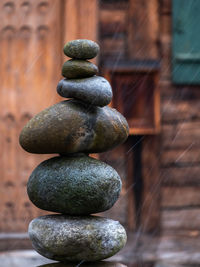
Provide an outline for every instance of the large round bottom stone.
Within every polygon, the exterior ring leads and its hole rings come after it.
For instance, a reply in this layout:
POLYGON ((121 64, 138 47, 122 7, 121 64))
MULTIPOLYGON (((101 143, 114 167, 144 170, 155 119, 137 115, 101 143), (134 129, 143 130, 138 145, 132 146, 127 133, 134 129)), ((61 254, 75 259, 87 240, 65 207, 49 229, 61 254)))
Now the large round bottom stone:
POLYGON ((85 216, 81 217, 79 216, 55 215, 48 215, 46 216, 42 216, 35 219, 30 223, 28 232, 34 248, 38 253, 45 257, 50 259, 64 262, 67 261, 75 262, 80 261, 84 261, 89 262, 102 260, 112 256, 118 252, 125 244, 127 239, 125 230, 118 221, 96 216, 85 216))
POLYGON ((109 262, 105 261, 95 262, 84 263, 81 261, 82 262, 72 263, 54 263, 37 266, 40 267, 78 267, 76 266, 85 267, 128 267, 120 263, 116 262, 109 262))

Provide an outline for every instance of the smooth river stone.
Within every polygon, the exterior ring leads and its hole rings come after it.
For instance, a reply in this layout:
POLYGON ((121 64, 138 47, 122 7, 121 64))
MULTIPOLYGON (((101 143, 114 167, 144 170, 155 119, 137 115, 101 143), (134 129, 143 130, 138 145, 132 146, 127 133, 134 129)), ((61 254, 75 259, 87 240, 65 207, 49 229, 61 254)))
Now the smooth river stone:
POLYGON ((125 230, 119 222, 106 218, 94 216, 78 216, 76 217, 64 215, 49 215, 45 216, 42 216, 35 219, 30 223, 28 232, 34 249, 43 256, 50 259, 60 261, 70 261, 74 262, 81 261, 98 261, 110 257, 118 252, 125 244, 127 239, 125 230))
POLYGON ((112 97, 112 89, 109 83, 105 78, 98 76, 94 76, 89 78, 75 79, 65 79, 61 80, 58 84, 57 89, 58 94, 62 96, 62 97, 71 98, 75 98, 92 105, 99 106, 104 106, 108 105, 111 101, 112 97))
POLYGON ((66 55, 69 57, 77 59, 91 59, 97 56, 98 53, 100 49, 98 44, 95 42, 90 40, 84 39, 76 39, 78 40, 73 40, 66 43, 63 50, 65 55, 66 55))
POLYGON ((48 154, 55 153, 64 154, 80 152, 91 153, 97 153, 109 150, 122 143, 127 139, 129 130, 126 119, 118 112, 116 110, 106 106, 102 108, 93 106, 89 107, 82 103, 75 100, 67 100, 56 104, 44 110, 31 119, 22 130, 19 140, 22 147, 27 151, 31 153, 48 154))
POLYGON ((40 267, 78 267, 76 266, 85 267, 128 267, 120 263, 116 262, 101 261, 99 262, 87 262, 85 263, 81 261, 82 262, 72 263, 73 262, 69 263, 53 263, 37 266, 40 267))
POLYGON ((80 156, 78 157, 58 157, 52 158, 43 162, 34 170, 29 179, 27 189, 29 197, 33 204, 39 208, 44 210, 73 215, 88 215, 93 213, 102 212, 111 208, 118 199, 121 188, 121 180, 117 172, 110 166, 98 160, 87 156, 80 156))
POLYGON ((98 71, 98 67, 94 64, 90 62, 85 60, 72 59, 65 62, 62 67, 62 75, 65 77, 70 79, 75 78, 81 78, 94 76, 98 71))

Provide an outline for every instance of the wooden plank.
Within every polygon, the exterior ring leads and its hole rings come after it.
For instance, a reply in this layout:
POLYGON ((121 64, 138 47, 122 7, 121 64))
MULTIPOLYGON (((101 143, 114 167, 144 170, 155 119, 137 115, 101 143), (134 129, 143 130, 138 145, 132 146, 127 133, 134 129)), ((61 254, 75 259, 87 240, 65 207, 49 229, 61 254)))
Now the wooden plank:
POLYGON ((191 120, 200 119, 200 103, 198 99, 200 97, 198 94, 194 94, 196 99, 192 100, 190 100, 191 96, 191 92, 188 96, 187 100, 179 99, 178 100, 175 94, 176 99, 172 98, 172 99, 167 98, 163 99, 161 108, 162 118, 162 122, 165 123, 171 123, 181 121, 187 121, 191 120))
POLYGON ((161 18, 161 26, 160 30, 161 34, 165 36, 165 35, 170 36, 171 36, 172 32, 172 25, 171 16, 167 14, 168 15, 162 15, 161 18))
POLYGON ((158 37, 158 1, 156 0, 143 1, 139 0, 129 0, 128 21, 129 19, 128 28, 128 46, 129 58, 146 59, 154 59, 158 58, 158 49, 157 45, 158 37))
MULTIPOLYGON (((71 40, 78 39, 89 39, 95 41, 97 41, 97 36, 98 30, 97 32, 98 16, 98 0, 83 0, 85 1, 79 0, 65 0, 65 7, 64 5, 65 14, 63 19, 63 23, 65 27, 64 31, 63 44, 71 40)), ((96 58, 91 61, 93 62, 97 62, 96 58)), ((66 61, 66 56, 65 59, 66 61)))
POLYGON ((143 141, 142 162, 143 170, 142 168, 143 178, 143 199, 141 205, 141 225, 142 231, 146 232, 159 231, 160 219, 160 200, 159 202, 160 196, 160 185, 159 164, 158 147, 159 143, 159 139, 155 136, 145 136, 143 141))
POLYGON ((200 208, 189 208, 191 209, 172 210, 163 210, 161 213, 161 227, 164 229, 178 230, 182 229, 199 230, 200 230, 200 208))
POLYGON ((169 35, 164 35, 160 37, 161 47, 161 53, 162 61, 161 68, 161 72, 160 76, 161 80, 171 80, 171 36, 169 35))
POLYGON ((200 96, 199 86, 178 86, 172 83, 173 82, 169 79, 165 79, 162 77, 159 81, 159 85, 161 89, 162 95, 162 99, 170 102, 171 101, 187 102, 187 101, 192 104, 192 101, 197 101, 197 100, 200 96))
MULTIPOLYGON (((174 87, 170 79, 167 79, 163 78, 162 74, 162 70, 160 74, 160 75, 159 86, 161 94, 161 99, 163 103, 164 99, 168 100, 166 101, 171 101, 172 99, 172 95, 176 95, 177 90, 176 92, 174 89, 174 87)), ((161 104, 161 115, 162 115, 164 111, 163 112, 162 106, 161 104)))
POLYGON ((98 30, 97 32, 98 16, 98 0, 92 0, 94 1, 88 0, 83 0, 85 1, 79 0, 79 37, 78 38, 90 39, 96 41, 97 41, 97 36, 98 30))
POLYGON ((172 0, 161 0, 160 4, 160 8, 161 14, 171 14, 172 10, 171 4, 172 6, 172 0))
POLYGON ((60 1, 41 1, 18 1, 12 2, 3 0, 0 15, 1 22, 0 30, 1 34, 0 43, 1 48, 0 51, 1 60, 0 65, 1 81, 0 102, 0 126, 1 134, 0 138, 1 148, 1 154, 0 159, 1 171, 0 190, 1 198, 0 207, 1 211, 0 222, 0 231, 6 232, 11 231, 26 231, 29 221, 33 218, 42 213, 29 202, 26 192, 26 182, 34 167, 49 156, 32 155, 27 153, 20 148, 18 141, 18 137, 22 128, 31 117, 43 109, 54 103, 59 99, 56 93, 55 89, 60 76, 60 68, 62 59, 60 47, 61 31, 62 27, 60 24, 60 1))
POLYGON ((194 166, 190 165, 192 166, 177 168, 178 167, 162 168, 161 171, 162 183, 163 185, 174 186, 199 186, 200 184, 200 167, 198 166, 194 166))
POLYGON ((105 38, 101 41, 100 46, 101 44, 101 57, 106 59, 111 58, 115 58, 117 64, 117 61, 125 55, 125 43, 124 38, 116 38, 118 39, 112 38, 105 38))
POLYGON ((97 215, 114 219, 119 221, 125 226, 127 226, 127 219, 129 215, 127 215, 128 197, 126 189, 126 183, 127 179, 126 174, 127 157, 125 155, 125 149, 124 145, 121 145, 110 151, 99 154, 100 160, 103 161, 113 167, 118 173, 121 178, 122 182, 122 189, 119 198, 113 207, 107 211, 99 214, 97 215))
POLYGON ((102 9, 104 10, 101 10, 99 14, 100 18, 99 17, 100 23, 123 23, 124 26, 126 19, 126 10, 120 9, 122 10, 108 10, 102 9))
POLYGON ((128 207, 127 208, 127 221, 128 229, 132 231, 135 230, 136 230, 136 217, 137 219, 136 212, 135 202, 134 193, 134 166, 133 161, 134 163, 134 157, 133 150, 131 149, 133 145, 131 138, 128 138, 128 139, 125 144, 126 150, 127 151, 128 151, 126 155, 126 164, 127 176, 126 185, 127 203, 128 207))
POLYGON ((167 147, 167 145, 171 145, 169 146, 173 147, 173 142, 175 138, 177 133, 176 134, 175 128, 177 127, 173 124, 169 124, 165 125, 163 124, 161 128, 162 142, 163 147, 167 147), (172 144, 170 143, 168 142, 172 142, 172 144))
POLYGON ((200 162, 200 149, 195 147, 195 141, 188 146, 188 147, 184 149, 168 150, 163 151, 162 155, 161 156, 161 160, 162 166, 168 166, 172 165, 177 166, 187 166, 193 164, 199 164, 200 162))
POLYGON ((190 121, 188 122, 178 123, 175 125, 167 125, 163 126, 162 133, 163 146, 167 148, 175 149, 176 148, 186 148, 192 145, 196 147, 200 147, 200 138, 199 140, 200 132, 200 122, 198 121, 190 121))
POLYGON ((166 187, 162 187, 161 192, 162 197, 161 206, 163 208, 177 208, 177 207, 181 208, 196 206, 200 206, 200 187, 189 186, 181 187, 169 187, 164 186, 166 187))
POLYGON ((128 9, 128 6, 129 0, 113 0, 109 1, 105 0, 101 0, 100 3, 100 9, 103 10, 103 9, 106 10, 123 10, 128 9))
POLYGON ((154 117, 155 129, 155 133, 158 134, 160 133, 161 129, 161 116, 160 112, 161 106, 161 100, 159 84, 160 75, 157 72, 154 77, 154 104, 153 102, 154 106, 154 117))
POLYGON ((105 36, 114 35, 114 36, 125 33, 126 29, 126 19, 127 17, 126 10, 103 10, 105 9, 101 10, 99 15, 100 15, 99 19, 100 27, 100 35, 102 39, 105 36))
POLYGON ((0 234, 0 251, 4 252, 6 251, 19 250, 28 249, 32 249, 32 245, 27 233, 4 233, 0 234))
POLYGON ((164 231, 159 241, 156 253, 159 264, 155 266, 158 267, 195 267, 199 266, 200 262, 200 256, 199 252, 200 246, 200 232, 197 230, 184 230, 186 231, 180 230, 176 231, 170 230, 172 231, 164 231))

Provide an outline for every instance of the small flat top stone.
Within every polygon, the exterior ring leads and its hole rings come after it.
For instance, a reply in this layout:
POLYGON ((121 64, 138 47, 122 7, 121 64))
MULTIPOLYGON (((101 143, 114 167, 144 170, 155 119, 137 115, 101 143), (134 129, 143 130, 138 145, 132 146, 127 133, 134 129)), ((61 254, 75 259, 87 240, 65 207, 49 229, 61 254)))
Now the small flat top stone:
POLYGON ((72 79, 90 77, 98 73, 98 67, 94 64, 86 60, 74 59, 72 59, 67 61, 63 64, 62 71, 62 75, 67 78, 72 79))
POLYGON ((90 40, 84 39, 76 39, 78 40, 73 40, 66 43, 63 50, 65 55, 66 55, 69 57, 79 59, 90 59, 96 57, 100 49, 98 44, 95 42, 90 40))

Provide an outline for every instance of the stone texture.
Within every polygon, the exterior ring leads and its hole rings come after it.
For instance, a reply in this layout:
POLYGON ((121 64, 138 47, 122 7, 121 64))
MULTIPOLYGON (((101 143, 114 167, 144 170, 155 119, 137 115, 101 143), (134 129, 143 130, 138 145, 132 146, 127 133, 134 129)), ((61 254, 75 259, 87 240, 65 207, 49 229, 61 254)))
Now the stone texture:
POLYGON ((27 188, 29 197, 35 206, 41 209, 65 214, 78 215, 88 215, 93 213, 102 212, 112 207, 118 198, 121 188, 121 179, 115 170, 110 166, 96 159, 85 156, 80 156, 78 157, 58 157, 52 158, 43 162, 34 170, 29 179, 27 188))
POLYGON ((84 263, 79 262, 75 263, 56 263, 41 265, 37 267, 75 267, 79 266, 80 263, 81 263, 80 267, 88 267, 86 266, 91 267, 128 267, 120 263, 114 262, 101 261, 99 262, 90 262, 84 263))
POLYGON ((75 98, 92 105, 99 106, 104 106, 109 104, 112 98, 112 89, 109 83, 105 78, 98 76, 94 76, 94 77, 79 79, 65 79, 61 80, 58 84, 57 89, 58 94, 62 96, 62 97, 71 98, 75 98))
POLYGON ((65 215, 48 215, 46 216, 38 217, 31 222, 29 226, 29 235, 32 242, 33 246, 37 252, 46 257, 53 260, 64 261, 70 261, 74 262, 81 261, 96 261, 105 259, 117 253, 126 243, 126 233, 124 228, 119 223, 119 222, 104 218, 95 216, 75 217, 65 215))
POLYGON ((63 154, 79 152, 92 153, 97 153, 109 150, 122 143, 128 138, 128 125, 124 117, 114 109, 107 107, 108 106, 102 108, 93 106, 89 107, 78 101, 74 100, 67 100, 56 104, 42 111, 29 121, 23 129, 20 135, 20 144, 25 150, 31 153, 49 154, 54 153, 58 153, 63 154))
POLYGON ((90 62, 85 60, 72 59, 65 62, 62 67, 62 75, 65 77, 70 79, 75 78, 79 78, 90 77, 98 73, 98 67, 94 64, 90 62))
POLYGON ((79 59, 90 59, 96 57, 100 49, 98 44, 95 42, 90 40, 84 39, 76 39, 78 40, 73 40, 65 44, 64 49, 63 48, 65 55, 67 55, 69 57, 79 59))

